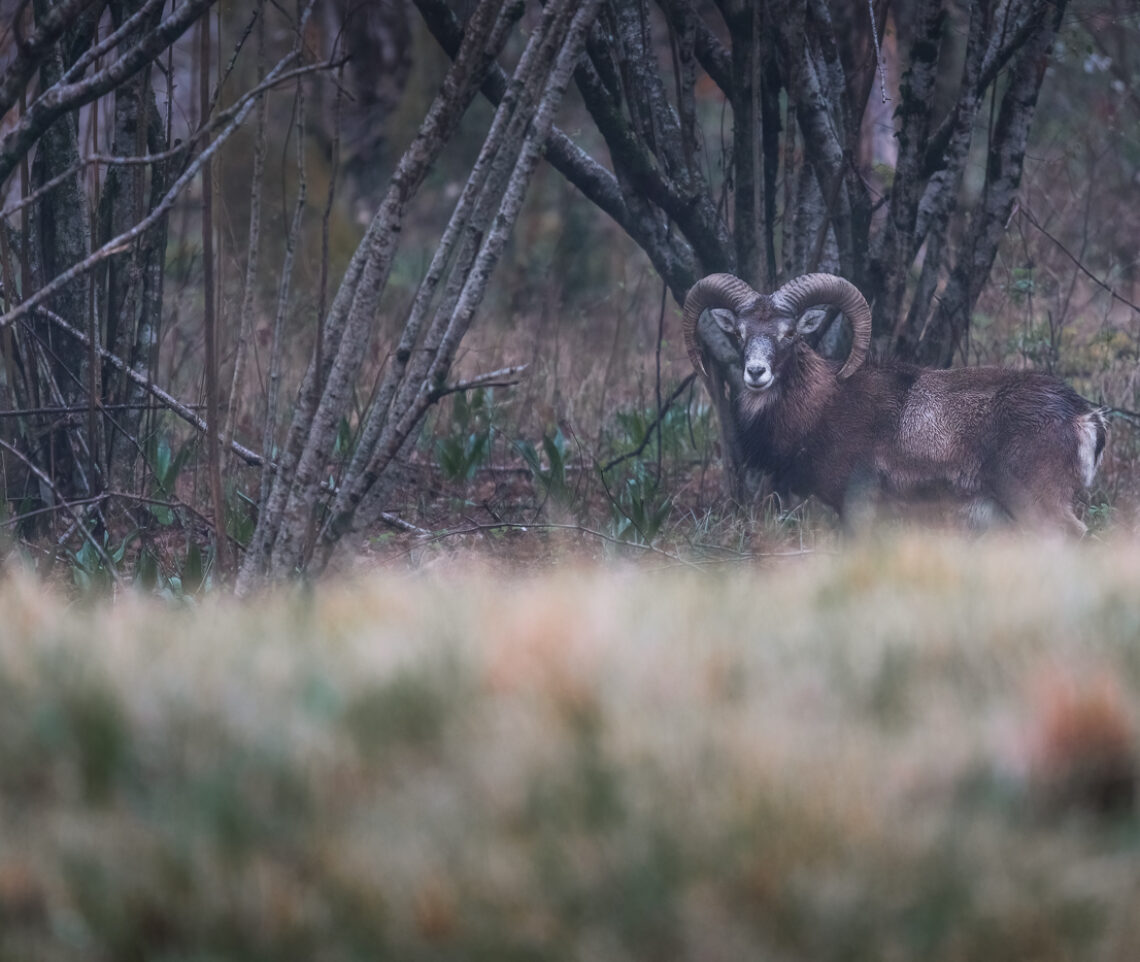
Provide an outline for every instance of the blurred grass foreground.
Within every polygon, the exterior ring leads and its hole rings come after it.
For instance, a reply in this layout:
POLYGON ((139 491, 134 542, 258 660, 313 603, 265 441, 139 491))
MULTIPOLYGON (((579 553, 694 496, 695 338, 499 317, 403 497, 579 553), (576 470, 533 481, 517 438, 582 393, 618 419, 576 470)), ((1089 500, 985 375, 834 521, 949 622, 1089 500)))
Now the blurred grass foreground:
POLYGON ((0 960, 261 959, 1136 960, 1140 943, 1140 829, 1135 794, 1140 696, 1140 547, 902 540, 762 567, 699 572, 591 568, 510 578, 476 571, 376 576, 241 604, 220 600, 177 610, 139 597, 106 607, 70 607, 29 580, 7 579, 0 593, 0 960))

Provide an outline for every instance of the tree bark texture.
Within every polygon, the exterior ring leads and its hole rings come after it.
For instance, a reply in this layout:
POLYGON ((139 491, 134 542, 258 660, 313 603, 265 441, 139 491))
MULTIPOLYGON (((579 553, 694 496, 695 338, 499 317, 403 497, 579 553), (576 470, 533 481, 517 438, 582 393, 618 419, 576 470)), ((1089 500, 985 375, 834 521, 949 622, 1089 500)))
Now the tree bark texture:
MULTIPOLYGON (((1066 0, 923 0, 905 5, 874 0, 875 36, 868 5, 826 0, 716 0, 658 0, 656 10, 645 0, 606 0, 574 74, 579 92, 609 154, 592 162, 557 129, 546 146, 548 160, 642 246, 680 304, 694 279, 708 273, 728 270, 769 291, 801 272, 824 270, 842 274, 858 285, 873 306, 876 350, 929 364, 950 365, 968 335, 970 313, 987 278, 1019 187, 1025 146, 1050 50, 1066 8, 1066 0), (868 97, 879 94, 879 66, 899 85, 892 121, 898 153, 890 172, 860 166, 868 97), (724 182, 717 183, 700 151, 713 137, 694 123, 694 72, 699 68, 712 81, 732 119, 724 182), (986 137, 987 164, 981 192, 963 191, 965 165, 979 137, 986 137), (890 62, 879 65, 875 54, 888 27, 898 34, 890 62), (966 35, 963 63, 944 54, 949 36, 966 35), (994 129, 983 130, 981 105, 988 100, 996 105, 994 129)), ((443 0, 415 0, 444 49, 454 50, 454 19, 443 0)), ((502 94, 494 72, 483 90, 494 101, 502 94)))
MULTIPOLYGON (((641 246, 679 304, 699 276, 728 270, 769 292, 799 273, 824 269, 848 276, 872 303, 876 350, 935 366, 953 364, 968 342, 971 312, 992 267, 1018 194, 1038 93, 1068 0, 874 0, 876 38, 866 3, 816 0, 412 0, 427 27, 454 61, 414 140, 396 169, 317 329, 317 347, 283 425, 270 404, 264 456, 242 449, 241 457, 265 467, 258 522, 238 576, 238 590, 320 565, 343 534, 364 529, 382 512, 391 467, 435 400, 452 390, 451 369, 540 158, 544 158, 641 246), (401 338, 360 421, 353 455, 338 468, 332 455, 340 423, 349 417, 409 204, 480 90, 497 108, 483 148, 410 309, 401 338), (893 143, 890 163, 871 167, 865 147, 867 107, 880 65, 891 76, 893 143), (604 148, 592 156, 553 120, 571 81, 604 148), (526 9, 531 11, 525 50, 510 72, 498 63, 509 35, 526 9), (876 63, 877 40, 892 30, 886 64, 876 63), (980 184, 966 168, 985 149, 980 184)), ((210 0, 29 0, 20 23, 20 43, 0 75, 0 186, 24 168, 21 226, 8 225, 0 240, 3 295, 0 342, 9 393, 38 408, 129 404, 153 393, 151 362, 160 331, 167 215, 178 196, 256 105, 251 91, 223 110, 211 104, 210 141, 169 149, 150 80, 153 61, 211 8, 210 0), (115 156, 100 182, 82 156, 77 112, 102 97, 114 97, 109 148, 115 156)), ((16 447, 54 481, 45 497, 95 491, 101 470, 137 450, 138 416, 127 415, 100 434, 40 421, 16 447)), ((707 384, 720 417, 730 490, 742 498, 747 488, 730 425, 732 379, 724 370, 707 384)), ((408 26, 394 6, 390 12, 356 11, 369 24, 348 45, 367 48, 365 36, 404 37, 408 26)), ((206 432, 232 450, 233 416, 223 429, 220 390, 212 377, 206 432)), ((361 78, 359 64, 343 68, 349 84, 375 88, 363 99, 382 109, 384 77, 361 78)), ((259 91, 288 78, 307 48, 299 41, 291 55, 266 72, 259 91)), ((251 247, 239 335, 248 339, 258 251, 251 247)), ((344 162, 352 168, 354 151, 372 135, 348 115, 344 162)), ((407 54, 384 38, 395 84, 407 54)), ((284 264, 279 288, 282 304, 289 300, 292 266, 284 264)), ((251 244, 255 245, 260 207, 251 207, 251 244)), ((246 364, 239 350, 233 394, 246 364)), ((294 234, 303 215, 303 195, 294 212, 294 234)))
MULTIPOLYGON (((103 525, 98 497, 107 484, 126 492, 145 482, 145 473, 131 470, 142 447, 142 417, 151 397, 211 437, 219 434, 218 384, 211 384, 212 405, 206 421, 154 383, 154 362, 161 326, 168 214, 173 203, 253 109, 253 97, 238 96, 224 111, 207 95, 200 130, 171 150, 152 84, 151 66, 212 6, 212 0, 36 0, 18 5, 18 23, 4 26, 20 40, 0 75, 0 113, 7 113, 0 141, 0 184, 6 197, 19 197, 4 212, 0 253, 0 351, 11 398, 27 409, 26 417, 5 419, 0 428, 33 479, 51 478, 50 485, 39 484, 40 503, 57 509, 54 500, 84 497, 90 504, 77 515, 84 525, 103 525)), ((290 62, 278 62, 267 75, 268 84, 285 72, 290 62)), ((237 445, 241 458, 260 464, 262 456, 237 445)), ((14 493, 21 500, 30 495, 27 484, 14 493)), ((214 497, 218 525, 225 523, 214 497)), ((84 537, 99 527, 83 528, 84 537)))
MULTIPOLYGON (((139 239, 125 257, 108 260, 105 270, 95 276, 100 288, 99 299, 106 322, 105 344, 112 355, 127 359, 131 367, 149 366, 160 335, 167 232, 164 218, 139 239)), ((97 238, 100 245, 125 232, 155 205, 165 191, 167 162, 161 160, 152 166, 148 191, 146 170, 142 164, 113 165, 107 171, 99 201, 97 238)), ((168 144, 148 71, 142 71, 114 90, 112 155, 123 157, 163 154, 168 144)), ((119 486, 129 488, 138 449, 130 442, 140 434, 145 392, 131 380, 118 377, 112 366, 103 361, 102 380, 106 404, 131 405, 107 428, 105 461, 119 486)), ((134 15, 139 15, 138 27, 130 35, 131 39, 157 26, 163 9, 141 0, 113 0, 108 4, 114 28, 120 28, 134 15)))
MULTIPOLYGON (((31 166, 32 188, 59 179, 54 191, 35 207, 31 218, 30 257, 31 281, 37 288, 87 256, 91 246, 91 225, 83 175, 79 169, 79 123, 76 114, 66 114, 45 128, 31 166)), ((43 356, 39 369, 47 391, 57 395, 60 404, 70 407, 82 404, 90 375, 89 354, 72 340, 61 339, 49 325, 37 324, 35 334, 42 346, 43 356)), ((63 425, 55 424, 42 435, 46 448, 41 451, 42 463, 50 465, 57 492, 68 498, 91 494, 95 485, 89 451, 81 455, 77 437, 63 425)), ((53 309, 90 329, 94 321, 89 278, 81 276, 58 291, 51 300, 53 309)), ((60 81, 74 62, 71 52, 79 41, 82 24, 76 21, 60 43, 46 52, 39 73, 41 88, 49 89, 60 81)), ((51 7, 43 0, 39 0, 32 6, 37 17, 47 17, 51 7)))
POLYGON ((504 4, 504 0, 482 0, 471 18, 456 60, 417 134, 393 174, 389 188, 347 270, 321 329, 321 370, 317 370, 315 354, 301 386, 289 432, 268 499, 261 505, 257 527, 244 559, 237 583, 239 593, 246 592, 266 577, 284 577, 301 566, 313 538, 313 508, 335 440, 337 428, 348 407, 362 361, 375 326, 377 308, 391 269, 407 205, 422 184, 432 162, 449 140, 486 75, 519 12, 515 4, 504 4))

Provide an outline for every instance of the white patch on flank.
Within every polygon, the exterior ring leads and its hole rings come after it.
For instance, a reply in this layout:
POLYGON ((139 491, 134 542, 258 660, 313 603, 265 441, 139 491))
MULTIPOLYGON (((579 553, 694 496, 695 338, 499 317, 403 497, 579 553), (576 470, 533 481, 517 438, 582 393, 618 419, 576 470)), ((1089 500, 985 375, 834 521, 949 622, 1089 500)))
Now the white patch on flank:
POLYGON ((1098 430, 1101 417, 1098 411, 1080 416, 1077 423, 1078 433, 1078 460, 1081 468, 1083 484, 1087 488, 1092 485, 1100 459, 1096 451, 1098 430))

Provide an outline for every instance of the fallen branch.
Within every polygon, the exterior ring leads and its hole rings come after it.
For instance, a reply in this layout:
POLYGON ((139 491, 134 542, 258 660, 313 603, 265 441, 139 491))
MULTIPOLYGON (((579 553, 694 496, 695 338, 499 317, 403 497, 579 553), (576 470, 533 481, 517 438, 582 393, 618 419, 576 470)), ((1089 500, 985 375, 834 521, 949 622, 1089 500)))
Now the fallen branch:
POLYGON ((426 529, 417 526, 395 515, 385 512, 381 512, 379 516, 380 520, 392 527, 408 532, 423 536, 428 536, 432 533, 426 529))
POLYGON ((697 566, 681 557, 649 544, 624 540, 578 524, 556 523, 550 522, 528 523, 497 522, 490 524, 473 523, 467 527, 434 533, 425 539, 425 543, 431 543, 453 537, 485 531, 502 530, 565 530, 578 532, 612 544, 662 556, 680 565, 696 568, 697 566))

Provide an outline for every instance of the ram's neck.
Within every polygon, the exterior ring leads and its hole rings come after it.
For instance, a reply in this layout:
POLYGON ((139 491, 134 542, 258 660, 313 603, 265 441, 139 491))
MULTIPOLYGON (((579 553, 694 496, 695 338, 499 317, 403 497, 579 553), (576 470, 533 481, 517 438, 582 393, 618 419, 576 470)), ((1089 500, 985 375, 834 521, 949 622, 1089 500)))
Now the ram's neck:
POLYGON ((779 383, 770 390, 760 393, 744 391, 739 399, 740 415, 749 432, 762 436, 769 457, 787 457, 796 455, 817 429, 838 388, 835 372, 831 364, 805 345, 799 347, 783 373, 779 383))

